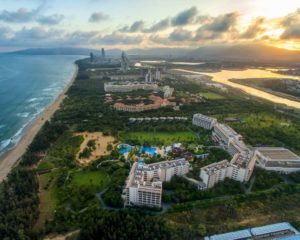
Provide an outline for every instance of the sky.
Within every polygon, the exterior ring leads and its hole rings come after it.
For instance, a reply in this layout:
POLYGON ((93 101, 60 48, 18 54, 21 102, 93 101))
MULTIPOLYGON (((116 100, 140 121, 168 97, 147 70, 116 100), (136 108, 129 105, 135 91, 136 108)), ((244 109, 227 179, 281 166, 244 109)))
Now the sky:
POLYGON ((12 50, 36 47, 60 47, 119 48, 125 49, 138 48, 173 47, 180 48, 195 48, 207 45, 242 44, 264 44, 292 50, 300 50, 300 0, 62 0, 0 0, 0 51, 12 50))

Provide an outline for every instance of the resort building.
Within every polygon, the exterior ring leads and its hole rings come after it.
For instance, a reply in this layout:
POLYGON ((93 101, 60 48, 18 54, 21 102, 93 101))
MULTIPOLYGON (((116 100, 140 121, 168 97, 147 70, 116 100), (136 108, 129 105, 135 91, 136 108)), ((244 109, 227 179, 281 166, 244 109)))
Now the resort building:
POLYGON ((135 162, 132 167, 130 173, 126 182, 126 185, 123 193, 123 197, 125 201, 125 206, 141 206, 154 207, 161 208, 162 186, 162 182, 169 182, 174 175, 181 176, 187 174, 189 170, 189 163, 183 159, 176 159, 178 160, 166 161, 150 164, 146 164, 142 162, 135 162))
POLYGON ((135 83, 122 84, 104 83, 104 88, 105 92, 129 92, 139 90, 158 90, 158 85, 156 84, 135 83))
POLYGON ((223 181, 226 177, 232 179, 236 181, 245 182, 249 181, 254 169, 256 160, 254 156, 254 152, 248 148, 242 140, 242 136, 235 132, 232 128, 225 124, 221 124, 217 122, 217 119, 213 118, 200 114, 194 114, 192 124, 202 127, 206 129, 213 129, 213 139, 222 147, 229 152, 232 157, 230 161, 226 160, 208 165, 200 169, 200 177, 206 187, 204 188, 210 188, 219 182, 223 181))
POLYGON ((255 166, 255 159, 253 151, 248 150, 244 152, 235 154, 231 160, 230 162, 232 169, 232 173, 230 177, 232 179, 236 181, 242 182, 246 182, 250 180, 252 174, 255 166))
POLYGON ((163 94, 164 92, 164 98, 168 98, 172 97, 174 90, 174 88, 170 88, 169 86, 164 86, 162 89, 163 94))
MULTIPOLYGON (((114 108, 119 111, 134 112, 141 112, 151 110, 153 110, 168 106, 175 106, 176 104, 175 102, 171 102, 166 99, 163 99, 158 96, 155 96, 153 95, 148 98, 154 102, 150 104, 142 104, 144 103, 136 104, 132 104, 116 103, 114 104, 114 108)), ((169 119, 164 119, 167 120, 169 119)))
POLYGON ((237 140, 233 139, 235 140, 230 140, 228 146, 228 148, 227 149, 230 155, 233 156, 238 153, 241 153, 249 151, 249 150, 245 144, 242 140, 237 140))
POLYGON ((203 114, 198 113, 193 115, 192 123, 197 126, 210 130, 214 127, 217 122, 217 119, 203 115, 203 114))
POLYGON ((283 173, 288 173, 298 171, 300 171, 300 157, 298 156, 294 153, 287 149, 278 147, 263 147, 259 148, 256 148, 255 153, 255 157, 257 166, 267 170, 276 171, 283 173))
POLYGON ((232 174, 232 168, 228 160, 224 160, 219 162, 210 164, 200 169, 200 177, 205 185, 206 187, 204 188, 211 188, 219 182, 224 181, 225 178, 229 178, 232 174))
POLYGON ((212 135, 214 140, 227 150, 231 141, 240 141, 242 140, 242 136, 240 135, 227 125, 226 124, 216 123, 214 126, 212 135))
POLYGON ((281 240, 300 239, 299 231, 296 230, 290 223, 286 222, 281 222, 283 223, 279 223, 267 225, 259 227, 251 228, 237 231, 231 232, 215 235, 205 237, 204 240, 242 240, 240 239, 247 240, 281 240))

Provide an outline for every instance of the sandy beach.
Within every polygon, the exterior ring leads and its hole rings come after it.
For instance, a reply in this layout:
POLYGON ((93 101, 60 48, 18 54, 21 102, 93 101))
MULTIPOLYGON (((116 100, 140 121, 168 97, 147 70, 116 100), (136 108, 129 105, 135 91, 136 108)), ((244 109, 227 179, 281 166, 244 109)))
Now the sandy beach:
POLYGON ((27 148, 30 144, 43 125, 47 120, 50 120, 55 111, 59 109, 60 105, 66 96, 66 92, 73 83, 76 77, 78 72, 78 68, 75 63, 75 70, 73 74, 72 78, 64 89, 52 104, 47 108, 29 125, 28 125, 22 138, 16 146, 4 154, 0 158, 0 183, 4 180, 13 167, 16 166, 21 157, 26 151, 27 148))

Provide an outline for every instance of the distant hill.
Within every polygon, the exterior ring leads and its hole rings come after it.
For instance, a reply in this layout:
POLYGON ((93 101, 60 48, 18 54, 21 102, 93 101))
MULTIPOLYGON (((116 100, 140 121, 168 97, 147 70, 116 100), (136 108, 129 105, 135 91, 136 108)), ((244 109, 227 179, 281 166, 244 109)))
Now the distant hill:
POLYGON ((206 59, 221 60, 249 60, 258 61, 262 60, 279 61, 295 61, 300 60, 300 51, 293 51, 275 47, 263 45, 236 45, 234 46, 214 46, 202 47, 190 53, 190 56, 206 59))
MULTIPOLYGON (((300 61, 300 51, 293 51, 264 45, 253 44, 249 45, 234 45, 204 46, 196 49, 180 48, 158 48, 136 49, 131 49, 126 51, 128 55, 137 58, 143 58, 147 57, 156 58, 168 58, 173 59, 178 58, 191 59, 212 60, 245 61, 300 61)), ((83 55, 88 56, 92 52, 100 55, 100 50, 84 48, 30 48, 32 49, 27 49, 9 53, 10 54, 44 55, 83 55)), ((118 57, 122 54, 120 49, 106 49, 106 55, 118 57)))
POLYGON ((31 48, 29 49, 21 50, 13 52, 9 52, 9 54, 31 55, 85 55, 87 56, 91 53, 89 52, 94 52, 98 51, 100 54, 100 51, 98 50, 83 48, 31 48))

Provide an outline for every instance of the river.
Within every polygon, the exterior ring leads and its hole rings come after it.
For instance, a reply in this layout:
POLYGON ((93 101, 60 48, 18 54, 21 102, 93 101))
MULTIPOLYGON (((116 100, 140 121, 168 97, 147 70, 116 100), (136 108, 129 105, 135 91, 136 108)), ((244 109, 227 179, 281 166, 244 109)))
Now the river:
POLYGON ((256 97, 262 98, 278 104, 283 104, 287 106, 300 109, 300 102, 295 101, 291 100, 281 97, 250 87, 229 81, 231 79, 235 79, 258 78, 287 78, 296 80, 300 80, 300 78, 296 76, 292 76, 279 74, 269 71, 260 69, 251 69, 235 71, 227 70, 223 70, 219 72, 211 73, 201 72, 182 69, 172 69, 174 70, 193 74, 206 75, 211 76, 213 81, 227 85, 241 90, 247 93, 256 97))

